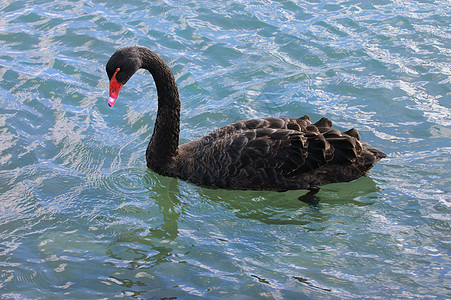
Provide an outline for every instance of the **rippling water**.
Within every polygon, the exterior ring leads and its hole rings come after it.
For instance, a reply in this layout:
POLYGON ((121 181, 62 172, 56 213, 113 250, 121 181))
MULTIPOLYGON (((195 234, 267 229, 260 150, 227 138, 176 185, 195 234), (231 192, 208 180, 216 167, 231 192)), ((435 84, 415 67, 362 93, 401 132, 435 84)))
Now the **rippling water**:
POLYGON ((450 244, 451 128, 451 5, 449 1, 149 1, 0 1, 0 293, 3 299, 93 298, 133 297, 141 299, 176 298, 282 299, 323 298, 451 298, 450 244), (298 117, 308 113, 314 121, 324 114, 341 129, 357 127, 365 141, 389 154, 365 177, 350 183, 325 186, 319 194, 321 204, 315 208, 296 200, 301 192, 292 191, 287 193, 213 190, 156 174, 145 167, 145 150, 156 116, 156 91, 150 76, 141 71, 130 80, 113 110, 107 107, 108 83, 104 68, 109 57, 118 47, 143 45, 159 53, 172 67, 182 95, 182 143, 199 137, 218 127, 240 119, 275 116, 298 117))

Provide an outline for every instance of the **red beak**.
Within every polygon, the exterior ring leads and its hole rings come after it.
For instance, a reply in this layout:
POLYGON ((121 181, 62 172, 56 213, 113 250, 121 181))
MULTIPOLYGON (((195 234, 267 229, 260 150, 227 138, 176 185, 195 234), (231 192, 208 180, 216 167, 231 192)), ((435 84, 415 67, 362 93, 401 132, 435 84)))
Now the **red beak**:
POLYGON ((117 73, 120 69, 118 68, 114 74, 110 81, 109 94, 108 106, 113 107, 118 97, 120 89, 122 88, 123 84, 119 83, 116 79, 116 75, 117 73))

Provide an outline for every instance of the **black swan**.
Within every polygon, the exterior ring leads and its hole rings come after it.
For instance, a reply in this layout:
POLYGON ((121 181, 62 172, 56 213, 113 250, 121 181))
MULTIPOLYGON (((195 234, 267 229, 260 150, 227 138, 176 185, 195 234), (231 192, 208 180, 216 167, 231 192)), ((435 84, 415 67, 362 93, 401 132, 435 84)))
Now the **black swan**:
POLYGON ((331 183, 351 181, 363 175, 378 161, 386 156, 382 151, 364 147, 368 144, 361 142, 359 134, 355 129, 343 132, 331 128, 332 122, 325 117, 312 124, 307 115, 299 118, 271 118, 243 120, 220 128, 203 137, 179 146, 180 108, 178 89, 171 69, 157 54, 145 48, 134 46, 120 49, 113 54, 106 65, 110 86, 110 95, 108 103, 111 108, 115 104, 120 90, 136 71, 142 68, 146 69, 153 75, 158 95, 158 110, 153 134, 148 145, 146 153, 147 167, 163 175, 181 178, 202 186, 231 189, 269 190, 282 191, 297 189, 307 189, 313 194, 319 190, 319 186, 331 183))

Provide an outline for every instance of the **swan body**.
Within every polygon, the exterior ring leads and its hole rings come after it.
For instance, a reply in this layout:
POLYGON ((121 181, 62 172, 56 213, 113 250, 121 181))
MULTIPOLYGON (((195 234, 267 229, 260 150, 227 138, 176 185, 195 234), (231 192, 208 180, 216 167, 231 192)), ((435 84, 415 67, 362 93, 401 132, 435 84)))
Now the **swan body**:
POLYGON ((332 123, 328 118, 323 118, 313 124, 307 115, 299 118, 271 118, 243 120, 220 128, 203 137, 179 146, 180 114, 180 103, 178 91, 172 72, 168 66, 157 54, 143 47, 126 47, 115 52, 108 61, 106 69, 110 82, 110 92, 109 105, 113 106, 122 87, 136 71, 142 68, 147 69, 152 75, 156 85, 158 97, 158 110, 153 134, 150 140, 146 153, 147 166, 160 174, 181 178, 202 186, 232 189, 243 189, 284 191, 294 189, 318 190, 318 186, 330 183, 350 181, 364 175, 379 160, 387 156, 383 152, 368 147, 360 139, 358 132, 354 129, 344 132, 332 128, 332 123))

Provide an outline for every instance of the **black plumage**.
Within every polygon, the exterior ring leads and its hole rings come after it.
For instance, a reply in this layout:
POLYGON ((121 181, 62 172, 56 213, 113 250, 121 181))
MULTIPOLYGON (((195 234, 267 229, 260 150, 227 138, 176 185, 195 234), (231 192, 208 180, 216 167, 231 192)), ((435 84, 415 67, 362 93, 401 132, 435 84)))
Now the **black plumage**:
POLYGON ((351 181, 363 175, 380 159, 387 156, 379 150, 364 147, 365 143, 360 142, 360 134, 354 129, 342 132, 332 128, 332 123, 328 118, 323 118, 313 124, 307 115, 299 118, 272 118, 244 120, 220 128, 203 137, 182 145, 178 145, 180 118, 180 103, 177 87, 171 70, 161 58, 150 50, 140 47, 129 47, 118 50, 108 61, 106 69, 110 82, 116 80, 122 86, 140 67, 149 70, 155 80, 158 96, 158 112, 153 134, 146 152, 147 166, 164 175, 178 177, 203 186, 231 189, 273 190, 282 191, 293 189, 308 189, 316 191, 318 186, 330 183, 351 181))

